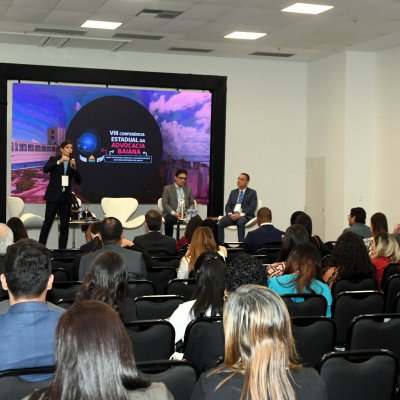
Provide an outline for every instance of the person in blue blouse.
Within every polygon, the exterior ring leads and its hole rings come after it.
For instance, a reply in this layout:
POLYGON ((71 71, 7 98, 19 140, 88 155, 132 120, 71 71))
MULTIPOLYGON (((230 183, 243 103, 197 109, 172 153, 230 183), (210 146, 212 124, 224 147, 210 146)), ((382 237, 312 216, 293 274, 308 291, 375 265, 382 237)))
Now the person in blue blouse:
MULTIPOLYGON (((291 252, 287 260, 284 275, 268 279, 268 287, 280 295, 286 294, 309 293, 321 294, 326 298, 328 306, 326 316, 330 318, 331 312, 332 296, 328 285, 316 279, 317 274, 317 270, 321 268, 321 258, 316 247, 309 243, 304 243, 296 246, 291 252)), ((303 301, 305 300, 294 298, 293 301, 303 301)))

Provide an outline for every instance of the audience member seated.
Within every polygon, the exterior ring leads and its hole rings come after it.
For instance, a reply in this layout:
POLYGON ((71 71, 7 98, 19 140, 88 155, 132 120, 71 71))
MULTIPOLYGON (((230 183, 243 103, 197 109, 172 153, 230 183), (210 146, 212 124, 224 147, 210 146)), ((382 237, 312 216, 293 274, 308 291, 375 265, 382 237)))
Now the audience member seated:
MULTIPOLYGON (((7 249, 9 245, 13 244, 13 233, 11 229, 5 224, 4 223, 0 223, 0 274, 4 273, 4 259, 7 249)), ((0 294, 1 296, 1 291, 0 294)))
POLYGON ((285 233, 274 227, 272 223, 272 213, 270 209, 266 207, 263 207, 258 210, 257 215, 257 223, 259 228, 249 232, 246 236, 244 241, 248 245, 249 253, 254 254, 261 248, 263 244, 270 243, 275 243, 282 242, 282 238, 285 233))
POLYGON ((283 274, 286 266, 286 261, 292 249, 299 244, 304 243, 309 243, 309 234, 307 230, 303 225, 293 224, 289 227, 288 227, 284 235, 281 247, 279 254, 275 263, 266 265, 266 271, 267 277, 272 277, 279 276, 283 274))
POLYGON ((107 251, 99 255, 94 261, 88 273, 84 279, 76 298, 76 302, 87 300, 96 300, 104 302, 108 304, 115 310, 120 313, 124 322, 129 322, 137 319, 135 301, 127 297, 128 291, 128 273, 127 268, 121 256, 111 251, 107 251))
POLYGON ((190 277, 191 273, 193 274, 193 268, 197 259, 202 253, 207 252, 217 252, 223 256, 223 253, 219 251, 219 248, 215 241, 211 228, 207 227, 199 227, 193 232, 192 240, 184 257, 182 257, 177 274, 178 279, 186 279, 190 277))
POLYGON ((225 272, 225 282, 226 294, 236 290, 240 286, 247 284, 261 285, 266 286, 265 269, 259 259, 246 253, 241 253, 226 265, 225 272))
POLYGON ((295 219, 296 221, 297 216, 299 216, 299 215, 304 213, 304 211, 296 211, 294 212, 293 212, 290 218, 290 225, 294 225, 295 223, 295 219))
POLYGON ((371 250, 373 239, 378 233, 384 232, 388 232, 388 225, 386 216, 382 213, 379 212, 372 215, 371 218, 370 228, 371 232, 371 236, 370 238, 366 238, 365 237, 364 242, 367 248, 367 251, 370 252, 371 250))
MULTIPOLYGON (((295 294, 310 293, 321 294, 326 298, 328 306, 327 311, 327 317, 331 316, 331 309, 332 298, 329 286, 317 279, 317 272, 321 267, 321 257, 316 247, 310 243, 297 245, 291 252, 287 260, 286 267, 284 275, 268 279, 268 287, 280 295, 287 294, 295 294)), ((305 301, 297 298, 293 301, 305 301)))
POLYGON ((140 251, 146 251, 150 255, 163 256, 161 255, 173 256, 177 256, 176 245, 176 240, 169 236, 164 235, 161 233, 162 217, 161 213, 157 210, 151 209, 145 215, 145 221, 148 231, 146 234, 134 237, 133 241, 136 249, 140 251))
MULTIPOLYGON (((9 291, 10 307, 7 313, 0 316, 1 335, 0 348, 0 370, 36 367, 54 365, 54 345, 55 331, 59 318, 63 315, 61 311, 50 310, 45 300, 47 291, 51 289, 54 277, 51 273, 51 253, 42 245, 32 239, 21 239, 15 244, 9 246, 4 260, 5 272, 1 276, 2 288, 9 291)), ((32 375, 27 380, 36 381, 48 379, 50 376, 32 375)))
POLYGON ((175 327, 175 341, 176 343, 183 339, 187 325, 194 319, 198 318, 203 315, 208 316, 217 316, 222 315, 222 311, 224 303, 224 291, 225 287, 224 276, 224 263, 216 253, 214 259, 205 261, 200 265, 197 274, 197 288, 194 296, 194 300, 187 301, 179 306, 169 319, 169 322, 175 327))
POLYGON ((223 320, 225 336, 225 352, 224 363, 215 369, 207 372, 202 375, 196 385, 191 400, 223 400, 258 399, 323 400, 327 399, 325 383, 315 370, 311 368, 304 368, 297 362, 298 358, 292 333, 290 318, 284 302, 274 293, 265 287, 252 285, 244 285, 229 295, 224 310, 223 320))
POLYGON ((393 233, 392 234, 399 244, 400 246, 400 224, 396 224, 393 230, 393 233))
POLYGON ((303 226, 307 229, 309 236, 309 241, 317 247, 318 249, 322 247, 323 243, 321 239, 318 235, 313 235, 312 232, 312 220, 310 216, 304 212, 301 213, 296 216, 295 220, 295 224, 298 224, 303 226))
POLYGON ((374 238, 371 249, 370 254, 371 260, 374 265, 376 269, 376 274, 379 287, 381 287, 382 279, 384 270, 389 264, 394 263, 400 263, 400 250, 399 245, 395 238, 390 234, 386 232, 379 232, 374 238))
POLYGON ((219 233, 218 222, 214 219, 204 219, 206 220, 202 221, 201 226, 207 226, 211 229, 214 236, 215 243, 217 243, 219 248, 218 251, 226 258, 228 254, 227 255, 227 250, 225 246, 223 246, 220 244, 218 244, 219 240, 219 233))
POLYGON ((147 273, 143 256, 140 252, 132 250, 128 248, 120 247, 123 240, 123 228, 121 223, 117 218, 109 217, 102 221, 100 229, 100 237, 103 243, 102 248, 93 252, 87 254, 80 258, 79 275, 79 280, 83 280, 97 256, 107 251, 111 251, 117 253, 123 258, 124 262, 128 269, 128 279, 147 279, 147 273))
POLYGON ((101 222, 94 222, 93 224, 89 225, 86 232, 88 232, 90 239, 87 243, 83 244, 80 248, 81 251, 85 253, 92 252, 98 250, 102 247, 102 242, 100 238, 100 232, 101 222))
POLYGON ((117 313, 109 305, 96 301, 83 301, 72 306, 62 317, 57 328, 56 349, 57 367, 53 381, 48 388, 40 389, 23 400, 94 399, 122 399, 173 400, 172 396, 163 383, 150 383, 142 378, 135 364, 132 345, 125 328, 117 313))
POLYGON ((320 275, 323 281, 327 283, 330 288, 337 279, 355 280, 353 281, 361 280, 365 278, 376 278, 376 271, 371 261, 361 236, 351 232, 345 232, 338 239, 327 262, 327 268, 320 275))
POLYGON ((23 223, 20 218, 16 217, 11 217, 7 222, 7 226, 12 230, 13 234, 13 242, 15 243, 19 240, 28 238, 28 235, 25 227, 23 223))
POLYGON ((192 217, 188 223, 187 222, 186 228, 184 234, 177 242, 176 246, 177 252, 184 250, 191 241, 194 232, 196 228, 197 228, 202 225, 202 221, 201 216, 197 215, 193 217, 192 217))
POLYGON ((342 233, 351 232, 357 234, 363 238, 367 238, 371 237, 371 232, 369 228, 365 225, 366 219, 366 213, 364 209, 360 207, 355 207, 357 208, 352 208, 348 217, 348 221, 349 227, 344 229, 342 233))

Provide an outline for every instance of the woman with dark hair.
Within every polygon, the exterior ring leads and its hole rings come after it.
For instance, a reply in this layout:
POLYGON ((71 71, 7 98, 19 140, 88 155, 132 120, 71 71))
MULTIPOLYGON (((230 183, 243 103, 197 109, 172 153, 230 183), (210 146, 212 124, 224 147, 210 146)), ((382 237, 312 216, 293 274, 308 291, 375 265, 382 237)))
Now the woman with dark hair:
POLYGON ((7 221, 7 225, 11 230, 13 233, 13 240, 15 244, 19 239, 24 239, 28 238, 28 235, 25 227, 23 223, 20 218, 16 217, 12 217, 7 221))
POLYGON ((331 288, 335 281, 339 279, 354 280, 360 280, 366 278, 376 278, 376 272, 368 254, 367 250, 362 238, 358 235, 352 232, 344 232, 338 239, 328 260, 327 268, 322 274, 322 280, 328 284, 331 288))
POLYGON ((275 263, 266 265, 266 272, 268 277, 273 277, 282 275, 285 269, 286 265, 286 261, 292 249, 299 244, 304 243, 309 243, 309 234, 307 230, 304 226, 297 224, 292 224, 286 231, 283 237, 281 249, 279 254, 275 263))
POLYGON ((202 225, 202 221, 201 216, 197 215, 193 217, 192 217, 188 223, 187 223, 185 231, 183 236, 178 240, 177 239, 176 246, 177 252, 184 250, 187 246, 191 242, 193 234, 196 228, 197 228, 202 225))
POLYGON ((111 251, 107 251, 99 255, 94 261, 89 272, 85 277, 76 298, 76 303, 86 300, 97 300, 109 304, 115 310, 120 313, 124 322, 129 322, 137 319, 135 301, 127 297, 128 289, 128 273, 127 268, 121 256, 111 251))
POLYGON ((316 235, 312 235, 312 221, 311 217, 307 214, 303 212, 297 216, 295 220, 295 224, 298 224, 304 226, 307 230, 309 234, 309 241, 313 244, 318 248, 320 248, 323 244, 323 243, 320 237, 316 235))
POLYGON ((145 399, 152 400, 158 399, 167 400, 174 399, 163 383, 151 383, 141 378, 136 366, 131 342, 125 328, 118 315, 110 306, 98 301, 84 301, 74 305, 60 318, 56 333, 56 352, 57 368, 52 383, 48 388, 40 389, 24 400, 74 400, 78 399, 115 400, 145 399))
POLYGON ((382 213, 381 212, 377 212, 371 216, 371 222, 370 227, 372 235, 372 237, 374 237, 379 233, 384 232, 388 232, 388 224, 386 216, 382 213))
POLYGON ((376 234, 372 242, 372 246, 370 254, 371 260, 376 269, 377 275, 377 279, 379 286, 381 286, 384 269, 391 263, 400 263, 400 248, 398 243, 396 239, 390 234, 386 232, 381 232, 376 234))
POLYGON ((223 364, 215 369, 203 374, 197 383, 192 396, 192 400, 240 400, 245 399, 262 400, 326 400, 327 396, 325 383, 313 368, 304 368, 297 362, 298 358, 292 333, 289 313, 282 299, 270 290, 262 286, 250 285, 244 285, 229 295, 224 309, 223 322, 225 337, 225 351, 223 364))
POLYGON ((168 320, 175 327, 175 341, 176 343, 183 339, 186 328, 191 321, 202 316, 215 316, 222 315, 222 311, 224 303, 224 291, 225 287, 224 276, 224 264, 220 259, 218 255, 215 255, 214 259, 206 261, 200 265, 197 274, 197 283, 198 287, 193 297, 195 300, 188 301, 180 305, 168 320))
POLYGON ((293 212, 290 218, 290 225, 294 225, 295 223, 296 218, 300 215, 304 213, 304 211, 297 211, 293 212))
MULTIPOLYGON (((286 267, 284 275, 268 279, 268 287, 279 294, 295 294, 310 293, 321 294, 326 298, 328 306, 326 316, 331 317, 331 309, 332 297, 329 287, 324 283, 317 279, 317 272, 321 267, 321 258, 319 253, 315 246, 310 243, 298 244, 291 252, 287 260, 286 267)), ((301 299, 293 299, 296 301, 304 301, 301 299)))
POLYGON ((207 226, 211 229, 214 236, 215 241, 218 246, 218 250, 222 256, 223 255, 226 259, 227 255, 227 251, 226 247, 219 244, 219 237, 218 224, 215 220, 211 219, 205 219, 201 224, 201 226, 205 227, 207 226))

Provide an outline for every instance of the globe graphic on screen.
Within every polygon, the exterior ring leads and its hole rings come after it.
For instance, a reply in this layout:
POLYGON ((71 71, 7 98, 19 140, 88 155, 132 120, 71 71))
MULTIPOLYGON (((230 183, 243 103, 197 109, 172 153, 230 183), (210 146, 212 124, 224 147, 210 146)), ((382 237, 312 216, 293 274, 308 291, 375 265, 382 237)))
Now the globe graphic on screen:
POLYGON ((91 130, 83 132, 77 140, 77 146, 79 151, 85 154, 90 154, 95 152, 98 150, 100 142, 98 134, 94 131, 92 130, 91 130))

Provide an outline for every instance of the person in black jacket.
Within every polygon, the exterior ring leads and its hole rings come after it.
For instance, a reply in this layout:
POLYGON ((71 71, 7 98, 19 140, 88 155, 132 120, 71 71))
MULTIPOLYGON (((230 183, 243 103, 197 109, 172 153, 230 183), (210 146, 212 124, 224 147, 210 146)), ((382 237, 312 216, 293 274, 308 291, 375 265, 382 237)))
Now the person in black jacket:
POLYGON ((69 223, 71 211, 72 198, 71 193, 71 182, 73 178, 78 184, 82 180, 78 171, 75 159, 71 157, 73 149, 72 141, 66 140, 60 144, 60 155, 50 157, 43 169, 45 173, 50 173, 50 180, 44 197, 46 201, 45 219, 40 233, 39 242, 45 245, 52 225, 57 212, 60 218, 59 249, 65 249, 67 245, 69 229, 69 223))

